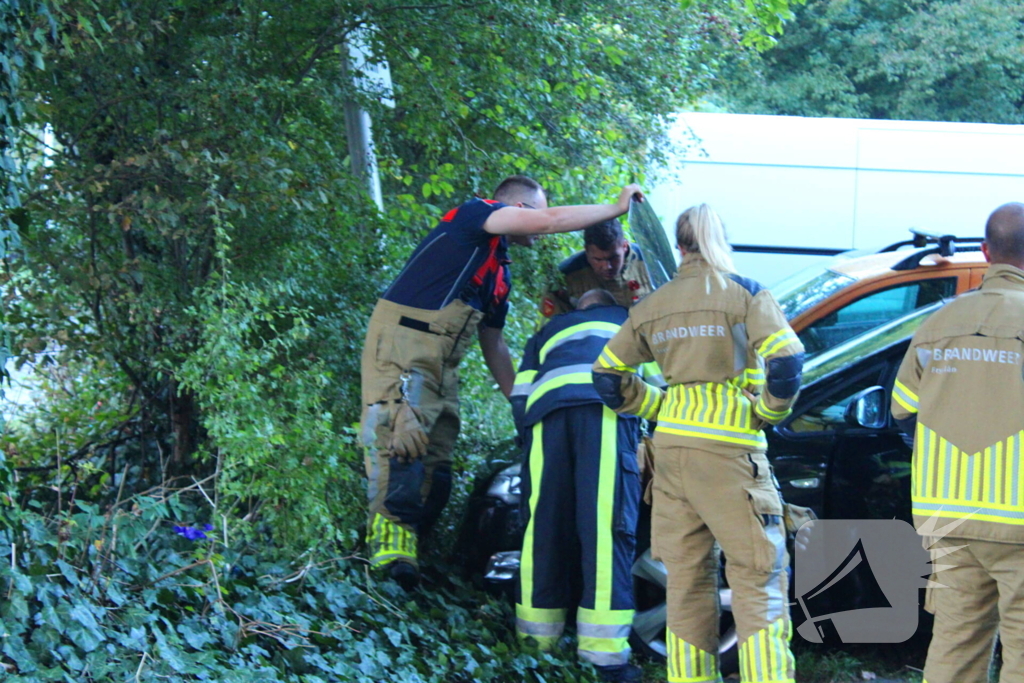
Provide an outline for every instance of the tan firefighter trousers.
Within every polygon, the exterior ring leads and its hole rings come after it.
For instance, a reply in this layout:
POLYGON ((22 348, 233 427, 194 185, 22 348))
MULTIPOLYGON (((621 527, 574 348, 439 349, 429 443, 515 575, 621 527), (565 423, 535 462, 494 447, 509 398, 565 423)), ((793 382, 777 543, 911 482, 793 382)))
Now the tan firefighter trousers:
POLYGON ((369 510, 367 540, 372 564, 382 566, 394 561, 417 563, 418 533, 435 521, 446 503, 451 490, 451 453, 459 432, 458 365, 478 327, 482 314, 459 300, 438 311, 418 309, 379 299, 370 320, 362 356, 362 401, 361 432, 368 482, 369 510), (405 462, 391 456, 387 449, 395 414, 403 400, 420 410, 421 423, 429 438, 427 453, 423 458, 405 462))
POLYGON ((741 680, 763 683, 792 683, 795 665, 789 647, 792 630, 788 610, 788 563, 782 505, 767 459, 762 453, 724 455, 689 448, 659 444, 656 437, 656 462, 653 491, 652 550, 665 564, 668 572, 667 607, 668 682, 673 683, 698 683, 721 680, 717 660, 719 636, 719 557, 715 541, 725 555, 727 579, 732 592, 732 608, 739 639, 741 680))
POLYGON ((1024 682, 1024 545, 944 537, 931 543, 933 565, 949 567, 932 574, 932 580, 946 588, 929 587, 926 608, 936 616, 926 662, 924 678, 927 683, 986 683, 997 630, 1002 644, 1002 666, 999 680, 1003 683, 1024 682), (958 548, 946 556, 944 550, 958 548))

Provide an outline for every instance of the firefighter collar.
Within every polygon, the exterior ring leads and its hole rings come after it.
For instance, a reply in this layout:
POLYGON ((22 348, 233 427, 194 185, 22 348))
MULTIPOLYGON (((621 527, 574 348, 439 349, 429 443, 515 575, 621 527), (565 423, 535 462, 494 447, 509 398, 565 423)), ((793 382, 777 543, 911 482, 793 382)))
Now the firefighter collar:
POLYGON ((1014 266, 1007 264, 1000 263, 996 264, 991 264, 985 274, 980 289, 999 288, 1024 289, 1024 271, 1014 266))

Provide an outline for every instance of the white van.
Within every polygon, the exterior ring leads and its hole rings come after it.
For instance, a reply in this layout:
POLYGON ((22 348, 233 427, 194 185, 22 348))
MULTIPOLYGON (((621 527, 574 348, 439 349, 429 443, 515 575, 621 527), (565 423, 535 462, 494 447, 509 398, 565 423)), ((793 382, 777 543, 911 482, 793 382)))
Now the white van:
POLYGON ((1024 126, 985 124, 793 117, 684 112, 677 117, 668 135, 675 146, 671 164, 656 175, 648 195, 674 243, 674 219, 688 206, 707 201, 724 219, 730 242, 737 247, 736 264, 741 273, 770 286, 800 268, 827 258, 812 253, 875 248, 910 238, 909 227, 933 233, 982 236, 985 219, 995 207, 1009 201, 1024 201, 1024 126), (810 254, 749 253, 742 250, 747 246, 790 247, 810 254))

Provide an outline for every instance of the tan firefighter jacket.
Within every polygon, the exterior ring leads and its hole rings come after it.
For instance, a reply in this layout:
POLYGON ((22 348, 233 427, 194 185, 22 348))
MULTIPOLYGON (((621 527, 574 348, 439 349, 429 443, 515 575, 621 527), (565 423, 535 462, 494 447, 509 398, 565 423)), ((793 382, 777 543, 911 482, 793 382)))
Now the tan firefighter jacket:
POLYGON ((656 437, 659 442, 725 453, 764 451, 766 443, 760 428, 766 423, 777 423, 789 414, 799 388, 804 349, 770 292, 755 282, 733 274, 718 276, 699 253, 687 255, 674 278, 631 309, 628 320, 609 342, 593 367, 594 383, 605 402, 616 411, 657 420, 656 437), (635 367, 651 360, 657 361, 669 389, 662 391, 638 378, 635 367), (743 393, 743 389, 758 396, 753 404, 743 393))
POLYGON ((611 293, 619 305, 628 308, 653 291, 647 267, 639 248, 634 244, 630 244, 620 276, 613 281, 603 280, 594 272, 586 258, 586 253, 581 250, 561 263, 559 269, 565 279, 561 286, 553 288, 544 294, 541 305, 542 314, 547 317, 575 310, 578 298, 591 289, 603 289, 611 293))
POLYGON ((1021 475, 1021 458, 1024 423, 1024 270, 998 263, 990 267, 979 290, 965 293, 933 314, 916 332, 898 373, 892 396, 891 412, 903 429, 915 437, 912 464, 912 506, 916 526, 922 535, 948 535, 954 537, 1007 542, 1024 542, 1024 479, 1021 475), (937 533, 952 520, 960 521, 959 526, 937 533))

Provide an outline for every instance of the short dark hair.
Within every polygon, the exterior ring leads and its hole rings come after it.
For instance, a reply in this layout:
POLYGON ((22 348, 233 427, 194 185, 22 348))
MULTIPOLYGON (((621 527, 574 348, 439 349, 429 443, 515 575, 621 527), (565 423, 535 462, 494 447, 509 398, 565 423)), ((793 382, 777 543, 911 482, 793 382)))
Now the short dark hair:
POLYGON ((584 247, 592 245, 604 251, 608 251, 614 249, 617 245, 625 240, 623 230, 621 224, 618 219, 612 219, 586 227, 584 233, 584 247))
POLYGON ((990 215, 986 224, 985 241, 988 245, 989 253, 994 262, 1003 262, 1016 263, 1024 259, 1024 204, 1015 202, 1001 205, 990 215))
POLYGON ((538 192, 545 194, 543 187, 536 181, 529 177, 522 175, 514 175, 506 178, 498 185, 493 194, 493 198, 504 203, 516 203, 523 198, 538 192))
POLYGON ((617 302, 612 294, 604 289, 597 288, 589 290, 579 297, 577 304, 577 309, 582 310, 593 306, 604 305, 617 305, 617 302))

